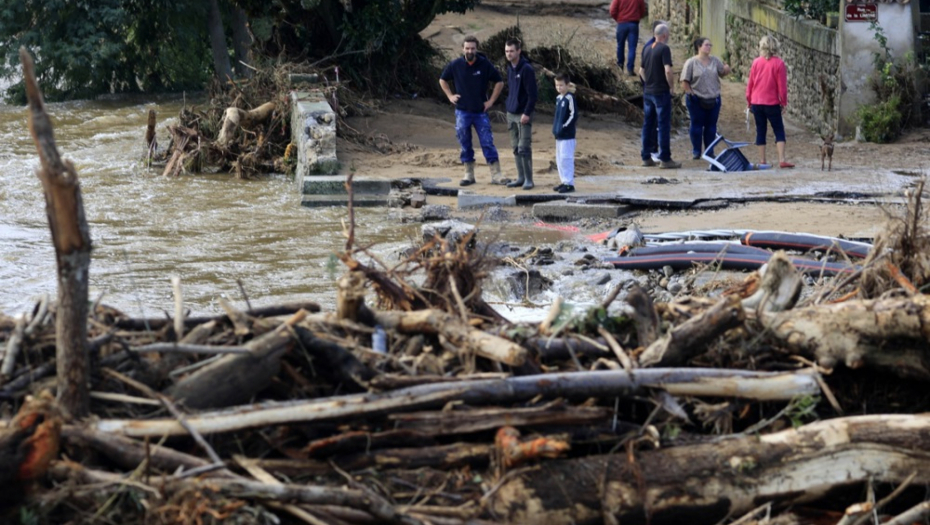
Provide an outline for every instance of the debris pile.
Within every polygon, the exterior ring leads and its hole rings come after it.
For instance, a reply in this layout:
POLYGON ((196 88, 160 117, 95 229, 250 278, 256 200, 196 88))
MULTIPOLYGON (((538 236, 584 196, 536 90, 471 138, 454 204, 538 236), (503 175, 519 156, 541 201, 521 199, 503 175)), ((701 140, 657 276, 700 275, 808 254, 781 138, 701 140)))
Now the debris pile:
POLYGON ((60 159, 29 62, 25 64, 33 132, 39 151, 46 188, 59 272, 59 301, 42 301, 16 319, 0 315, 0 400, 9 420, 0 429, 0 514, 4 522, 165 524, 378 523, 692 523, 798 521, 814 518, 833 523, 925 521, 928 511, 925 488, 930 482, 928 399, 930 298, 922 293, 926 238, 921 184, 911 196, 903 228, 892 228, 856 271, 823 282, 807 294, 798 267, 781 251, 738 285, 715 297, 686 296, 659 303, 640 287, 616 288, 597 306, 576 316, 558 300, 540 324, 513 324, 483 301, 482 285, 493 262, 477 239, 478 229, 431 226, 420 247, 390 268, 355 240, 350 174, 346 245, 339 257, 348 270, 339 282, 335 312, 323 312, 313 302, 245 310, 225 302, 223 316, 196 318, 185 313, 179 284, 175 288, 175 310, 162 318, 136 319, 86 298, 89 240, 74 167, 60 159))
MULTIPOLYGON (((824 498, 842 488, 872 487, 879 498, 899 488, 890 509, 921 502, 913 487, 929 483, 925 453, 930 418, 920 415, 880 415, 880 409, 908 405, 914 413, 927 409, 923 385, 930 377, 925 329, 930 300, 899 285, 903 276, 876 299, 856 298, 849 293, 858 283, 846 275, 799 306, 801 273, 782 252, 738 287, 716 298, 684 297, 658 304, 638 286, 621 296, 620 288, 583 316, 571 315, 558 301, 540 325, 513 325, 481 299, 481 282, 492 262, 476 241, 478 229, 432 229, 417 251, 395 268, 361 262, 377 258, 355 245, 350 224, 335 312, 322 312, 312 303, 242 311, 225 303, 226 315, 194 319, 180 311, 161 319, 134 319, 97 303, 88 318, 92 418, 80 420, 55 414, 45 434, 60 434, 61 451, 32 488, 24 508, 50 523, 98 515, 123 523, 467 523, 678 522, 683 512, 691 522, 715 523, 729 516, 817 512, 834 513, 836 520, 869 502, 853 490, 838 502, 824 498), (864 391, 883 381, 886 399, 862 400, 864 391), (614 301, 624 301, 623 315, 607 314, 614 301)), ((0 318, 0 338, 6 349, 0 394, 10 409, 28 413, 30 394, 45 400, 55 368, 55 304, 41 303, 21 318, 0 318)), ((3 472, 23 471, 22 456, 1 456, 3 472)), ((0 442, 22 441, 18 415, 0 442)), ((860 275, 875 265, 887 268, 885 253, 866 262, 860 275)))

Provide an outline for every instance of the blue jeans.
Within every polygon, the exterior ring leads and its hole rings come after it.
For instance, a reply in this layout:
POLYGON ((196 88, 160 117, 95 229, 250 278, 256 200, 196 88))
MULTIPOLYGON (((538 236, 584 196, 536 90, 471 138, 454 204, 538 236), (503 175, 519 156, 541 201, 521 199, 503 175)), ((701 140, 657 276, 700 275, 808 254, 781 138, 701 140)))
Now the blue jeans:
POLYGON ((690 94, 686 96, 686 104, 691 120, 689 130, 693 156, 698 156, 702 155, 704 150, 715 140, 717 132, 717 125, 719 114, 721 107, 721 99, 719 95, 716 99, 716 103, 712 109, 706 109, 701 106, 696 96, 690 94))
POLYGON ((469 112, 455 109, 456 119, 456 135, 461 147, 460 159, 464 163, 475 162, 475 154, 472 144, 472 138, 471 127, 475 128, 483 154, 489 165, 499 161, 499 155, 493 143, 493 138, 491 126, 488 114, 484 112, 480 113, 469 112))
POLYGON ((671 97, 669 92, 659 94, 644 94, 644 121, 642 133, 642 145, 641 156, 644 161, 651 159, 650 155, 654 148, 654 139, 651 131, 658 126, 659 157, 662 162, 667 162, 671 160, 670 145, 671 97))
POLYGON ((785 131, 782 116, 782 111, 780 105, 752 105, 751 110, 755 118, 756 132, 756 138, 755 145, 766 145, 767 121, 771 123, 776 142, 786 142, 785 131))
POLYGON ((624 45, 626 42, 628 49, 626 56, 626 70, 631 73, 634 71, 634 64, 639 34, 639 22, 624 22, 617 24, 616 30, 617 50, 617 63, 620 68, 623 68, 625 64, 624 59, 624 45))

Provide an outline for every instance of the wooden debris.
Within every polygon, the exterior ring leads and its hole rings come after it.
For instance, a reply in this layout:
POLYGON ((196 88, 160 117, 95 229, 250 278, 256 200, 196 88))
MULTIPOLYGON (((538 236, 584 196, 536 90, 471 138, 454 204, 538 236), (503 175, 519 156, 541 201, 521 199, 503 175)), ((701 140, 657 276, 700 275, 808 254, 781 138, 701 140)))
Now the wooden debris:
POLYGON ((679 523, 682 511, 689 516, 689 522, 709 524, 750 511, 761 501, 773 500, 786 505, 808 503, 824 496, 832 488, 871 480, 887 483, 902 483, 916 471, 915 483, 930 483, 930 463, 924 453, 930 429, 930 416, 894 415, 836 419, 764 436, 734 437, 707 443, 640 452, 631 457, 626 455, 596 456, 540 463, 531 469, 511 475, 488 499, 489 511, 508 522, 564 524, 600 521, 606 513, 623 523, 642 519, 647 512, 653 524, 679 523))
POLYGON ((29 126, 38 152, 41 168, 37 174, 45 191, 46 210, 55 250, 58 272, 58 293, 56 323, 57 390, 62 409, 76 417, 83 417, 89 413, 88 365, 86 344, 87 338, 88 292, 91 240, 85 215, 78 176, 73 164, 61 158, 55 143, 51 122, 45 109, 44 101, 36 80, 32 58, 26 48, 20 48, 20 56, 23 66, 23 75, 30 112, 29 126))

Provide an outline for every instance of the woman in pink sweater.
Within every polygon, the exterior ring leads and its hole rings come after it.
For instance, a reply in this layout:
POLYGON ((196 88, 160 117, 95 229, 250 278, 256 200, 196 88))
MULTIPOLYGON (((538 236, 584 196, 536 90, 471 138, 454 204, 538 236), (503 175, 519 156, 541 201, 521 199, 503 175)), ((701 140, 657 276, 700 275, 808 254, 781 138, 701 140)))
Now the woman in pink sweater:
POLYGON ((767 122, 771 123, 776 143, 780 168, 793 168, 794 164, 787 162, 785 155, 785 132, 782 115, 787 104, 787 70, 785 64, 778 56, 778 41, 770 36, 762 36, 759 46, 760 56, 753 61, 750 72, 746 92, 747 103, 755 118, 756 130, 756 144, 759 150, 761 164, 766 164, 766 144, 767 122))

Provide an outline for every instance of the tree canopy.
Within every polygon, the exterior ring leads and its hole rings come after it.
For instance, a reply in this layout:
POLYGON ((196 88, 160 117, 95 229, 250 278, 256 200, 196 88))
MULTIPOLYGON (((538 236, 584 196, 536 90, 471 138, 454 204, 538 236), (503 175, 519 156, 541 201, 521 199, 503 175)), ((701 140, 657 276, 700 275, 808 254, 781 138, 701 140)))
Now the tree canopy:
MULTIPOLYGON (((85 98, 102 93, 201 88, 209 76, 211 64, 205 23, 206 13, 200 2, 174 2, 170 0, 97 0, 93 1, 53 0, 30 0, 19 2, 5 2, 0 9, 0 48, 5 50, 0 72, 5 77, 18 78, 20 69, 18 50, 23 45, 36 55, 36 76, 48 99, 85 98)), ((21 83, 12 87, 8 97, 22 99, 21 83)))
MULTIPOLYGON (((20 71, 18 48, 24 46, 36 55, 36 76, 49 100, 92 97, 100 93, 177 90, 203 87, 214 70, 215 56, 211 55, 208 2, 189 0, 24 0, 20 2, 6 1, 0 8, 0 48, 5 49, 0 66, 0 76, 17 79, 20 71)), ((419 82, 417 74, 430 52, 417 34, 442 12, 462 12, 475 6, 480 0, 219 0, 223 25, 228 24, 236 7, 245 12, 253 39, 253 53, 278 61, 338 62, 352 76, 381 79, 392 89, 419 82)), ((22 84, 15 84, 6 95, 22 101, 22 84)), ((226 31, 228 51, 233 49, 232 31, 226 31)))

